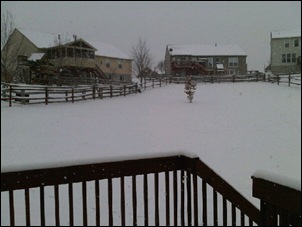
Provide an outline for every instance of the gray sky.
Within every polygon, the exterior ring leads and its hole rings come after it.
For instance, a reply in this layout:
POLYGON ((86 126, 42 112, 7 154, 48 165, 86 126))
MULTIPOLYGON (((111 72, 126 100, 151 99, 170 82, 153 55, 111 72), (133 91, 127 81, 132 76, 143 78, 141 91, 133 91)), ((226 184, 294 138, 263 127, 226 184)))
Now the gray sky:
POLYGON ((301 1, 240 2, 224 1, 219 2, 189 1, 150 2, 146 1, 139 2, 135 1, 122 2, 112 1, 81 1, 70 2, 58 1, 49 2, 39 1, 35 2, 27 1, 1 1, 1 14, 8 10, 14 15, 16 27, 45 32, 65 34, 75 34, 79 37, 111 44, 123 51, 130 56, 131 47, 138 43, 139 36, 147 40, 147 44, 154 59, 155 64, 164 59, 166 44, 235 44, 241 47, 247 54, 248 70, 256 69, 262 71, 264 70, 264 64, 269 60, 270 52, 270 31, 287 30, 301 28, 301 1))

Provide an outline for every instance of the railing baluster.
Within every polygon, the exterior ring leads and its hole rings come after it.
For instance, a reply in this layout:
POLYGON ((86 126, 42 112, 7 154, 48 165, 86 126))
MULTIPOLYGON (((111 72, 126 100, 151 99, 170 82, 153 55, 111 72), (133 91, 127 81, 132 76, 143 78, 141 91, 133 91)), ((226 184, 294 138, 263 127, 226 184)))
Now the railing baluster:
POLYGON ((148 226, 148 179, 147 174, 144 174, 143 182, 144 188, 144 218, 145 226, 148 226))
POLYGON ((100 226, 100 195, 99 180, 95 180, 95 197, 96 213, 96 226, 100 226))
POLYGON ((169 183, 170 185, 169 175, 169 171, 165 171, 165 187, 166 191, 165 195, 166 199, 166 226, 170 226, 170 190, 169 183))
POLYGON ((137 202, 136 187, 136 177, 134 174, 132 177, 132 193, 133 209, 133 226, 137 226, 137 202))
POLYGON ((86 181, 82 181, 82 198, 83 202, 82 200, 83 204, 82 204, 83 206, 83 226, 87 226, 87 186, 86 181))
POLYGON ((234 204, 232 204, 232 226, 236 226, 236 208, 234 204))
POLYGON ((225 197, 223 197, 223 225, 226 226, 227 226, 227 201, 225 197))
POLYGON ((41 226, 45 226, 45 199, 44 186, 41 186, 40 189, 40 214, 41 222, 41 226))
POLYGON ((9 190, 9 199, 10 215, 10 224, 11 226, 15 226, 15 219, 14 204, 14 192, 13 190, 9 190))
POLYGON ((181 173, 181 226, 184 226, 185 224, 185 219, 184 204, 184 180, 185 182, 184 175, 184 171, 182 168, 181 173))
POLYGON ((54 189, 55 203, 55 214, 56 226, 60 226, 60 220, 59 205, 59 189, 58 185, 54 185, 54 189))
POLYGON ((125 193, 124 180, 124 176, 121 176, 121 181, 120 179, 121 186, 120 184, 121 188, 121 225, 124 226, 125 226, 125 193))
POLYGON ((203 200, 202 198, 203 206, 203 226, 207 226, 207 184, 205 180, 202 180, 202 196, 203 200))
POLYGON ((174 202, 173 206, 174 204, 174 226, 177 226, 178 220, 177 222, 178 216, 177 218, 178 204, 178 192, 177 188, 178 190, 177 177, 177 170, 174 170, 173 173, 173 190, 174 202))
POLYGON ((113 208, 112 204, 113 200, 112 193, 112 179, 110 176, 108 179, 108 206, 109 212, 108 210, 109 214, 109 226, 113 226, 113 208))
POLYGON ((70 226, 73 226, 74 224, 74 220, 73 215, 74 217, 73 206, 73 187, 72 183, 69 183, 68 186, 69 202, 69 220, 70 226))
POLYGON ((30 226, 30 199, 29 190, 27 187, 25 190, 25 196, 26 212, 26 225, 29 226, 30 226))
POLYGON ((196 170, 194 170, 193 177, 193 190, 194 200, 193 198, 194 206, 194 226, 198 226, 198 188, 197 177, 196 170))
POLYGON ((245 215, 241 210, 240 214, 241 212, 241 226, 245 226, 245 215))
POLYGON ((156 173, 158 172, 154 173, 154 178, 155 194, 155 226, 159 226, 159 184, 158 173, 156 173))
POLYGON ((217 207, 217 192, 213 187, 213 220, 214 226, 218 226, 218 222, 217 207))
POLYGON ((191 195, 191 176, 190 172, 186 171, 186 176, 187 192, 187 211, 188 217, 187 215, 188 221, 188 226, 192 226, 192 214, 191 210, 192 212, 191 195))

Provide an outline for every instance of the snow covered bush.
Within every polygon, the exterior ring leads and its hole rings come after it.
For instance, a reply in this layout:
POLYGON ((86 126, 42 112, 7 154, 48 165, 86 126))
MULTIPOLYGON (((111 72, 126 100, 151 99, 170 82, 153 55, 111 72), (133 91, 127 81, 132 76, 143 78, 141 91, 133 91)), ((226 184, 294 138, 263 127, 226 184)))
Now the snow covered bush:
POLYGON ((192 77, 191 76, 187 76, 185 83, 185 91, 184 91, 187 95, 188 100, 189 100, 191 104, 193 99, 193 98, 195 90, 196 90, 196 85, 197 85, 196 81, 192 80, 192 77))

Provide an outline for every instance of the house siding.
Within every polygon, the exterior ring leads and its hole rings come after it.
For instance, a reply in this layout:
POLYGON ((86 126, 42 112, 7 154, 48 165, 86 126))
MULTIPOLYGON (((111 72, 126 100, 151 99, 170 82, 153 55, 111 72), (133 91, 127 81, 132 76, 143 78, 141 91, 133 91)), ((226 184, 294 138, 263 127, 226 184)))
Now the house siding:
POLYGON ((301 73, 301 64, 298 63, 298 58, 299 56, 301 60, 301 37, 286 37, 282 38, 271 38, 271 69, 272 73, 277 74, 299 73, 301 73), (282 63, 282 55, 285 55, 284 54, 292 56, 294 53, 296 57, 296 62, 292 62, 291 58, 289 63, 286 59, 286 61, 282 63), (298 40, 298 47, 294 45, 295 40, 298 40), (288 47, 285 46, 285 43, 288 43, 288 47))

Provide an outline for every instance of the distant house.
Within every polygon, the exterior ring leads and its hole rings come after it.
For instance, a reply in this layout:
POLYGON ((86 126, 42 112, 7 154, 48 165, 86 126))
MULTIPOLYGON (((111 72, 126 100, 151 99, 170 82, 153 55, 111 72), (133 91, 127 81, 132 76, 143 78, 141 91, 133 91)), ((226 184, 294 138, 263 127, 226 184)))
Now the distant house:
POLYGON ((246 74, 247 70, 247 66, 246 61, 247 56, 245 52, 235 45, 184 45, 170 44, 166 46, 165 63, 165 70, 167 74, 176 75, 197 75, 220 74, 246 74))
MULTIPOLYGON (((48 76, 58 76, 62 69, 64 69, 64 75, 71 75, 77 77, 92 77, 102 79, 108 79, 126 81, 131 81, 132 64, 132 60, 124 53, 111 45, 98 42, 91 43, 81 38, 74 36, 72 41, 68 40, 61 40, 60 36, 23 29, 15 29, 4 47, 1 51, 2 56, 4 52, 8 56, 6 60, 8 72, 11 74, 15 74, 21 59, 23 61, 36 62, 38 61, 43 62, 43 66, 48 66, 48 76)), ((1 81, 3 81, 2 74, 1 72, 1 81)))
POLYGON ((271 32, 270 37, 271 38, 270 43, 271 50, 270 57, 270 64, 269 68, 272 73, 278 74, 299 73, 301 73, 301 29, 294 30, 280 31, 275 31, 271 32))

